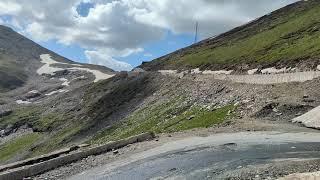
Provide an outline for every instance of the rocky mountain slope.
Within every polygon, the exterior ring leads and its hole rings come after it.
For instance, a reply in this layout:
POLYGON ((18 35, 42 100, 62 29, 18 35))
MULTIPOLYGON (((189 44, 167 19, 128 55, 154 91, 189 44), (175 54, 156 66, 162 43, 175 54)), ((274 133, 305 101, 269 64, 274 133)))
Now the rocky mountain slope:
POLYGON ((216 37, 209 38, 189 47, 177 51, 148 63, 144 63, 141 67, 147 70, 182 70, 199 68, 202 70, 234 70, 234 73, 245 73, 249 70, 256 69, 262 69, 270 67, 282 68, 286 67, 297 68, 301 70, 315 70, 319 64, 320 32, 320 27, 319 23, 320 19, 320 2, 316 0, 309 0, 307 1, 300 1, 257 19, 249 23, 222 34, 216 37))
MULTIPOLYGON (((77 99, 82 92, 82 87, 87 86, 112 77, 116 74, 114 71, 105 67, 87 64, 76 63, 61 56, 40 46, 34 42, 4 26, 0 26, 0 121, 0 136, 5 138, 0 140, 1 145, 14 139, 16 134, 20 137, 20 130, 22 136, 27 135, 26 139, 22 139, 22 143, 33 143, 40 135, 33 132, 44 132, 51 128, 55 130, 64 122, 58 122, 55 120, 63 119, 61 113, 68 110, 68 106, 74 105, 79 103, 81 99, 77 99), (74 101, 65 100, 60 96, 69 97, 75 97, 74 101), (55 111, 55 103, 62 109, 56 110, 56 115, 51 111, 55 111), (71 96, 65 93, 73 94, 71 96)), ((6 156, 2 156, 2 160, 6 159, 6 156)))
MULTIPOLYGON (((55 53, 44 48, 23 36, 15 32, 11 29, 4 26, 0 26, 0 72, 1 76, 0 83, 0 90, 4 91, 7 90, 12 90, 19 87, 23 86, 27 81, 31 79, 33 81, 40 77, 36 70, 40 68, 44 64, 42 64, 40 59, 40 55, 45 54, 49 54, 57 61, 61 63, 74 64, 75 63, 65 58, 60 56, 55 53)), ((95 66, 89 65, 84 65, 85 67, 89 67, 95 69, 99 69, 103 71, 112 73, 112 70, 104 67, 95 66)))
POLYGON ((77 144, 88 143, 93 145, 127 137, 151 130, 157 134, 178 132, 192 130, 199 128, 210 128, 211 132, 221 132, 296 129, 291 120, 320 105, 320 92, 314 90, 320 87, 318 64, 318 27, 320 2, 313 0, 298 2, 217 37, 203 41, 197 44, 148 63, 144 63, 141 67, 147 71, 139 70, 117 73, 107 68, 91 65, 75 63, 43 48, 33 42, 5 27, 0 27, 1 67, 9 69, 4 71, 6 79, 1 81, 0 104, 0 164, 8 163, 46 153, 77 144), (190 70, 183 73, 174 70, 190 70), (246 72, 256 68, 252 74, 246 72), (298 72, 305 70, 314 70, 310 72, 298 72), (207 73, 202 70, 212 70, 207 73), (158 70, 172 70, 158 72, 158 70))

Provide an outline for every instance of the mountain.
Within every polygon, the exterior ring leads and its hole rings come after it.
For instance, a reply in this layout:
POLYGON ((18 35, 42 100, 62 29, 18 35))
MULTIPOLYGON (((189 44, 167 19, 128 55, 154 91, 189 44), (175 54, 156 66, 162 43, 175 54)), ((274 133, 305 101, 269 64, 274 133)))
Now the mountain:
POLYGON ((319 64, 320 34, 320 1, 310 0, 295 3, 214 38, 207 39, 196 44, 142 65, 131 72, 116 72, 101 66, 77 63, 60 56, 40 46, 23 36, 6 27, 0 26, 0 73, 2 73, 0 80, 0 165, 51 152, 63 148, 84 143, 94 145, 104 143, 149 131, 159 134, 168 134, 182 131, 188 135, 201 134, 194 130, 198 128, 209 128, 208 132, 262 131, 298 130, 302 127, 291 124, 292 119, 320 105, 320 91, 314 90, 320 88, 320 71, 315 70, 319 64), (204 70, 218 71, 222 76, 200 73, 204 70), (243 74, 255 68, 258 74, 243 74), (276 71, 276 73, 261 75, 258 71, 265 72, 276 71), (179 70, 194 70, 190 72, 180 73, 179 70), (287 69, 291 69, 290 73, 283 73, 287 69), (277 68, 286 68, 282 72, 277 68))
POLYGON ((182 70, 199 68, 202 70, 234 70, 238 72, 242 72, 257 68, 275 67, 279 68, 288 67, 296 67, 304 70, 311 69, 315 69, 319 65, 320 47, 320 2, 316 0, 309 0, 307 1, 301 1, 287 6, 244 25, 222 34, 216 37, 206 39, 198 43, 157 59, 148 63, 145 63, 140 67, 147 70, 160 70, 177 69, 182 70))
MULTIPOLYGON (((0 91, 5 91, 12 90, 19 87, 23 86, 30 78, 33 79, 39 77, 36 71, 39 67, 43 65, 40 59, 40 55, 45 54, 50 54, 53 58, 59 62, 64 63, 75 64, 79 64, 60 56, 55 53, 44 48, 23 36, 15 32, 10 28, 4 26, 0 26, 0 72, 1 76, 0 83, 0 91)), ((104 67, 100 67, 91 65, 84 65, 84 67, 99 69, 106 72, 113 72, 112 70, 104 67)))
MULTIPOLYGON (((63 57, 49 50, 44 48, 8 27, 0 26, 0 149, 3 149, 2 144, 10 142, 11 138, 2 139, 1 137, 6 137, 12 135, 22 127, 23 131, 32 133, 32 137, 37 137, 37 133, 43 135, 43 137, 50 137, 50 133, 68 126, 67 113, 80 104, 81 100, 81 96, 87 87, 104 80, 112 78, 116 72, 106 67, 88 64, 77 63, 63 57), (66 117, 60 116, 65 114, 66 117)), ((6 157, 0 159, 0 161, 4 160, 6 157)), ((71 115, 75 117, 76 113, 71 115)))

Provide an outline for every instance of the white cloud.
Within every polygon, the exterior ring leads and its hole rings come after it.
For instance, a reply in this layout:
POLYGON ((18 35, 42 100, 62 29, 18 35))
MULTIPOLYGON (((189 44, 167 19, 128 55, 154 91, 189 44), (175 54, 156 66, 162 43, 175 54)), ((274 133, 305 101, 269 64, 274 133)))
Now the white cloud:
POLYGON ((150 53, 146 53, 145 52, 144 57, 152 57, 154 56, 150 53))
POLYGON ((0 15, 9 15, 14 14, 20 11, 21 11, 22 8, 20 4, 10 1, 0 1, 0 15))
POLYGON ((91 63, 103 64, 109 67, 121 67, 128 68, 127 65, 118 62, 115 59, 128 56, 131 54, 143 51, 142 47, 147 43, 161 39, 166 33, 169 30, 175 33, 193 33, 194 29, 195 21, 199 22, 201 37, 207 37, 221 33, 233 27, 237 26, 296 0, 245 0, 241 1, 237 0, 129 0, 58 0, 51 1, 38 0, 0 0, 0 15, 10 15, 13 20, 9 23, 34 39, 40 41, 54 40, 67 45, 76 44, 88 50, 86 53, 91 63), (94 3, 87 16, 82 16, 77 13, 77 7, 81 2, 94 3))
POLYGON ((114 58, 107 53, 99 51, 85 51, 85 55, 86 55, 89 61, 89 63, 93 64, 102 65, 110 68, 117 71, 124 71, 122 70, 129 71, 133 69, 133 68, 130 64, 123 62, 115 60, 114 58))
POLYGON ((241 1, 237 0, 174 0, 176 1, 168 0, 139 0, 138 2, 128 0, 126 1, 131 7, 131 11, 128 12, 134 17, 136 21, 161 28, 169 29, 176 33, 192 33, 194 30, 195 22, 198 21, 200 26, 200 32, 203 37, 212 36, 247 22, 283 6, 298 0, 285 0, 281 1, 275 0, 245 0, 241 1))

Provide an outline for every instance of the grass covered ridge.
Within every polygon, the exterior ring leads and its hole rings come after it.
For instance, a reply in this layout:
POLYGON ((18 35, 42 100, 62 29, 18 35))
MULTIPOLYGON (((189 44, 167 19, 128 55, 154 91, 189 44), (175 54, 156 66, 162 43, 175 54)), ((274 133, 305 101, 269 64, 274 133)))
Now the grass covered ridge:
POLYGON ((177 132, 191 129, 196 128, 207 128, 217 124, 221 123, 228 118, 232 116, 236 106, 230 105, 214 110, 208 110, 199 106, 193 106, 184 103, 184 97, 179 97, 172 100, 158 104, 157 103, 135 112, 121 123, 116 125, 111 128, 107 129, 100 133, 92 139, 92 143, 103 143, 107 141, 120 139, 125 138, 145 132, 151 131, 157 133, 164 133, 177 132))
POLYGON ((217 68, 237 68, 241 65, 245 64, 249 66, 266 65, 277 65, 276 62, 282 62, 291 65, 300 61, 307 60, 313 60, 318 62, 320 55, 320 2, 316 0, 310 0, 306 2, 302 1, 273 13, 265 16, 258 20, 245 26, 233 30, 216 38, 203 41, 197 45, 184 49, 165 57, 155 60, 155 62, 147 63, 143 66, 154 66, 155 70, 158 67, 165 69, 169 67, 174 68, 184 67, 217 68))
POLYGON ((18 153, 28 151, 31 147, 41 136, 39 133, 30 133, 32 134, 28 134, 21 137, 19 137, 0 146, 0 162, 8 160, 18 154, 18 153))
POLYGON ((8 116, 1 118, 0 119, 0 127, 4 128, 9 125, 14 125, 18 127, 26 123, 32 126, 32 128, 36 130, 41 132, 50 130, 55 128, 62 124, 63 124, 63 120, 66 118, 65 115, 57 113, 53 113, 43 114, 43 110, 39 107, 30 107, 32 106, 28 107, 17 109, 11 114, 8 116))
MULTIPOLYGON (((84 127, 82 123, 74 123, 72 117, 67 114, 55 113, 54 112, 48 113, 44 113, 44 110, 40 107, 33 106, 17 109, 11 114, 0 119, 0 128, 5 128, 10 125, 16 128, 26 124, 31 127, 35 131, 41 133, 45 137, 45 141, 40 141, 44 139, 38 138, 34 138, 33 141, 28 141, 28 138, 34 137, 35 135, 31 137, 27 136, 21 140, 25 141, 29 146, 28 142, 35 145, 30 152, 26 154, 26 157, 40 155, 51 152, 60 148, 62 148, 69 142, 72 137, 84 127)), ((16 144, 14 140, 13 142, 8 142, 7 145, 11 149, 16 147, 20 147, 20 141, 16 144)), ((0 147, 0 152, 5 150, 9 148, 2 149, 5 147, 0 147)), ((11 154, 17 153, 15 151, 11 154)), ((0 155, 1 158, 1 152, 0 155)))

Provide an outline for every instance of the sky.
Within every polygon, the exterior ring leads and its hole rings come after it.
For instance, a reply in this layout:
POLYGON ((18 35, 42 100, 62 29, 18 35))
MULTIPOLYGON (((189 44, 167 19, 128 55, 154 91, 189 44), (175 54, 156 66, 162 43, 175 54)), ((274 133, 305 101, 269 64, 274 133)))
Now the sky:
POLYGON ((102 65, 118 71, 129 70, 139 65, 144 61, 149 61, 194 43, 196 21, 199 25, 199 40, 214 36, 251 21, 261 16, 298 0, 0 0, 0 24, 9 26, 18 32, 51 50, 74 61, 102 65))

